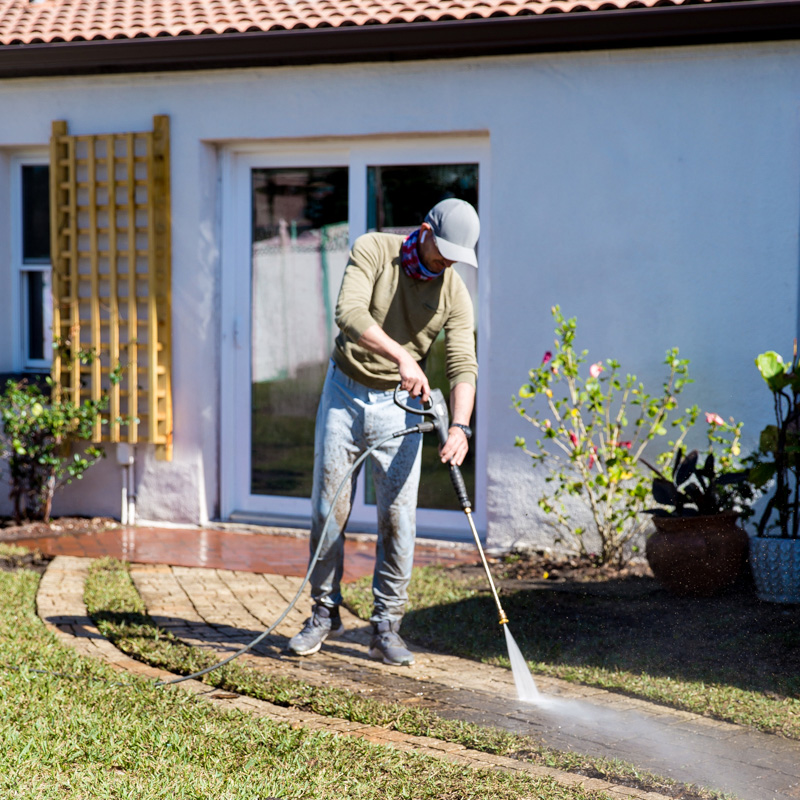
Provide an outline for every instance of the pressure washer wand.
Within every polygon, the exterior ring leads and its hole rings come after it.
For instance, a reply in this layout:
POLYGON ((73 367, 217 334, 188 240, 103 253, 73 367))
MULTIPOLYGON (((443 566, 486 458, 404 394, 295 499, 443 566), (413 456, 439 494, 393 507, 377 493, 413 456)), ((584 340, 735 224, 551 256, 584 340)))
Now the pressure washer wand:
POLYGON ((480 540, 472 515, 472 507, 460 469, 456 464, 449 463, 451 481, 463 510, 466 516, 476 544, 497 607, 499 618, 499 625, 508 624, 508 619, 502 607, 480 540))
MULTIPOLYGON (((508 619, 502 607, 480 540, 472 515, 472 507, 461 471, 457 465, 450 462, 449 466, 451 481, 462 508, 465 513, 477 547, 497 608, 499 616, 499 625, 508 624, 508 619)), ((449 435, 449 417, 447 404, 441 391, 435 388, 431 393, 429 400, 424 405, 424 413, 432 417, 434 426, 441 445, 445 444, 449 435)))

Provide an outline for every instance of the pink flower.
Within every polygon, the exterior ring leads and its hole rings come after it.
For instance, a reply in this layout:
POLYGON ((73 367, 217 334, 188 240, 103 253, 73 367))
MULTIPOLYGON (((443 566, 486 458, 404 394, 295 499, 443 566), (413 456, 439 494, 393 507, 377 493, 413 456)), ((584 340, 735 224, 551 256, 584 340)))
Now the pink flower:
POLYGON ((590 470, 595 465, 596 459, 597 448, 593 444, 592 449, 592 453, 589 460, 588 467, 590 470))
POLYGON ((571 431, 569 435, 570 440, 573 446, 576 447, 578 446, 578 438, 575 432, 571 431))
POLYGON ((547 351, 544 355, 542 362, 543 365, 548 363, 552 358, 552 353, 551 351, 547 351))
POLYGON ((591 365, 590 370, 590 374, 592 378, 598 378, 600 374, 605 370, 601 362, 596 363, 591 365))
POLYGON ((712 424, 720 426, 725 424, 724 419, 717 414, 713 413, 706 412, 705 416, 707 424, 711 425, 712 424))
POLYGON ((632 442, 630 441, 620 441, 617 446, 630 450, 632 446, 632 442))

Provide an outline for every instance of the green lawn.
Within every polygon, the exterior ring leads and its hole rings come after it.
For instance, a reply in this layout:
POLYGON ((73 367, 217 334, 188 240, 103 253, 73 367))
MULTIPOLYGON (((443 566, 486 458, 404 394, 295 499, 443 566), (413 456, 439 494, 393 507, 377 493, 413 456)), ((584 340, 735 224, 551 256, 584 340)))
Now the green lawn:
MULTIPOLYGON (((668 780, 648 774, 617 760, 594 758, 552 750, 529 738, 477 725, 439 718, 432 710, 391 703, 329 686, 314 686, 302 680, 274 676, 254 670, 237 661, 208 674, 202 679, 212 685, 279 704, 415 735, 423 735, 461 744, 472 749, 524 759, 539 764, 665 794, 674 794, 686 800, 702 800, 719 796, 712 792, 687 788, 668 780)), ((183 644, 168 632, 157 628, 149 617, 128 573, 127 565, 112 559, 103 559, 93 564, 85 592, 87 608, 100 629, 119 649, 141 660, 179 674, 188 674, 216 662, 214 654, 183 644)), ((535 795, 539 800, 581 798, 583 794, 562 788, 540 786, 535 795)))
POLYGON ((0 796, 26 800, 105 798, 135 798, 139 800, 267 800, 271 798, 430 798, 434 800, 538 798, 542 800, 589 800, 599 795, 577 789, 564 789, 553 782, 461 767, 426 757, 394 751, 358 740, 305 731, 214 708, 177 688, 160 689, 141 679, 118 687, 119 674, 99 662, 83 658, 61 645, 34 614, 38 574, 28 570, 0 573, 0 676, 0 796))
MULTIPOLYGON (((646 577, 586 585, 531 586, 514 590, 515 581, 504 583, 502 604, 510 619, 510 629, 534 673, 598 687, 793 738, 800 738, 800 611, 795 607, 761 603, 746 586, 726 596, 704 599, 678 599, 667 594, 646 577)), ((496 611, 482 575, 433 567, 415 570, 410 591, 410 609, 404 619, 403 633, 414 642, 442 651, 495 664, 508 665, 505 643, 496 623, 496 611)), ((371 605, 370 581, 345 586, 345 602, 363 618, 368 618, 371 605)), ((497 564, 495 570, 501 579, 510 565, 497 564)))

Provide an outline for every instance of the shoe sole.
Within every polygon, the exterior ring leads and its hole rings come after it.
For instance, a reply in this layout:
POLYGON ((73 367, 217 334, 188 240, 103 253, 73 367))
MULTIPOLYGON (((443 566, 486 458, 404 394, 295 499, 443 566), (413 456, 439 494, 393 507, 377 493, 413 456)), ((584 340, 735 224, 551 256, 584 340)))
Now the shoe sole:
POLYGON ((323 642, 329 638, 333 639, 341 636, 345 632, 345 628, 342 624, 339 628, 333 629, 311 649, 300 651, 290 647, 288 649, 297 656, 309 656, 318 652, 321 648, 323 642))
POLYGON ((383 664, 393 666, 411 666, 416 662, 412 655, 411 660, 399 661, 393 661, 387 658, 381 650, 370 648, 367 655, 376 660, 381 659, 383 664))

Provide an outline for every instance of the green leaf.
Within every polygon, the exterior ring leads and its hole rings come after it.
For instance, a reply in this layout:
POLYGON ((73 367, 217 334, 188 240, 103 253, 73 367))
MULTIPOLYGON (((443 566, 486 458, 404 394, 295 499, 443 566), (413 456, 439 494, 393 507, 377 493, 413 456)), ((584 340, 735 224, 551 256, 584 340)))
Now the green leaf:
POLYGON ((776 475, 776 464, 773 462, 764 462, 758 464, 750 470, 749 478, 756 488, 761 488, 776 475))
POLYGON ((759 440, 759 450, 763 453, 773 454, 776 452, 778 445, 778 428, 774 425, 768 425, 761 432, 759 440))
POLYGON ((772 391, 778 391, 788 385, 789 379, 786 375, 786 367, 780 354, 773 351, 768 351, 757 356, 755 363, 760 373, 772 391))

